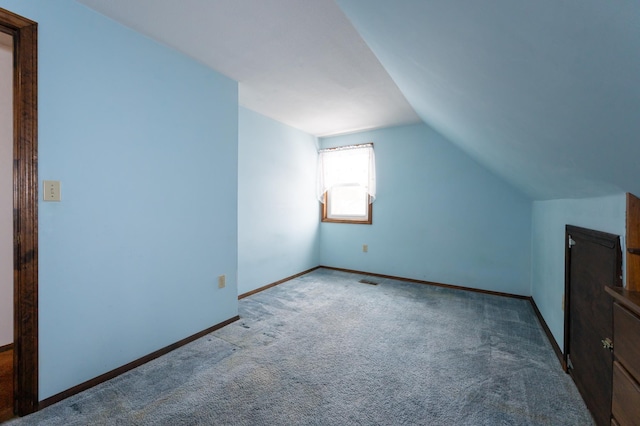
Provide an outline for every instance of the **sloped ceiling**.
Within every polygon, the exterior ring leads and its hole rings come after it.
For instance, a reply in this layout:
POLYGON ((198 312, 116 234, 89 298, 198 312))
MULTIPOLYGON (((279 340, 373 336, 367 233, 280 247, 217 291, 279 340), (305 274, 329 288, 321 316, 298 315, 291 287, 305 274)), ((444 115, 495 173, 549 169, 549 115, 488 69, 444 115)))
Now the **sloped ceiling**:
POLYGON ((477 159, 536 199, 588 197, 623 191, 640 193, 640 5, 639 1, 563 0, 514 1, 510 0, 395 0, 336 0, 421 118, 477 159))
POLYGON ((84 4, 140 32, 181 51, 238 81, 241 105, 317 136, 423 121, 434 127, 473 157, 534 199, 591 197, 624 191, 640 194, 640 3, 636 0, 547 0, 525 1, 501 0, 318 0, 78 0, 84 4))

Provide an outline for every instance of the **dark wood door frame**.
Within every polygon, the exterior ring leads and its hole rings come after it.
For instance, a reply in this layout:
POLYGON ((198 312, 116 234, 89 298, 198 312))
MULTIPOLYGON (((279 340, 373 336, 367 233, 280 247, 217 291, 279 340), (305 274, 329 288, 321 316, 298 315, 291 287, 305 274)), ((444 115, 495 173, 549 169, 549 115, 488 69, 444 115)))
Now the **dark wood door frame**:
POLYGON ((13 95, 14 123, 13 215, 14 251, 14 382, 15 413, 23 416, 38 410, 38 228, 37 213, 38 191, 37 158, 37 23, 0 8, 0 31, 12 35, 14 42, 14 91, 13 95))

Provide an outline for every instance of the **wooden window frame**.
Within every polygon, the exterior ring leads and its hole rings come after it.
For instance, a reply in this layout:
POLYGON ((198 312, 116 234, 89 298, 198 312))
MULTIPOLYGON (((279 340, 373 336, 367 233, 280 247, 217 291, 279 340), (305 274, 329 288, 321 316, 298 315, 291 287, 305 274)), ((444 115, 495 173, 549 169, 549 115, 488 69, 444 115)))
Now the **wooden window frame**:
POLYGON ((368 214, 366 220, 342 219, 336 219, 328 217, 328 191, 323 194, 324 199, 322 204, 321 202, 321 222, 326 223, 338 223, 357 224, 372 225, 372 213, 373 211, 372 206, 373 204, 370 196, 368 196, 368 214))

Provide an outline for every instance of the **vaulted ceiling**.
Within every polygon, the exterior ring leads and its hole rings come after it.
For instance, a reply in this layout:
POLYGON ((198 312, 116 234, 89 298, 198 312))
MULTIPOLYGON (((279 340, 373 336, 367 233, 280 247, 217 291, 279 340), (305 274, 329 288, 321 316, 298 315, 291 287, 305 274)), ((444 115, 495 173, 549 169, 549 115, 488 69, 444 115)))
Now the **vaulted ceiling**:
POLYGON ((89 7, 186 54, 239 82, 239 104, 314 135, 323 136, 422 121, 433 127, 474 158, 534 199, 591 197, 625 191, 640 193, 640 2, 636 0, 547 0, 525 1, 499 0, 314 0, 78 0, 89 7))

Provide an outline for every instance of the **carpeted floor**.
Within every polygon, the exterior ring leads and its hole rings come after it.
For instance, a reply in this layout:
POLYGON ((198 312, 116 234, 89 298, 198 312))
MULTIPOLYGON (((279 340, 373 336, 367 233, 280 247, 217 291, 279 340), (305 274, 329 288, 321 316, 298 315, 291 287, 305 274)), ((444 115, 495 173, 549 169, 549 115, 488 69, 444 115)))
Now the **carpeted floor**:
POLYGON ((564 373, 527 301, 369 277, 380 285, 357 283, 364 276, 321 269, 239 301, 241 320, 125 374, 32 415, 7 423, 12 426, 31 424, 52 425, 504 425, 592 425, 592 420, 569 376, 564 373))

